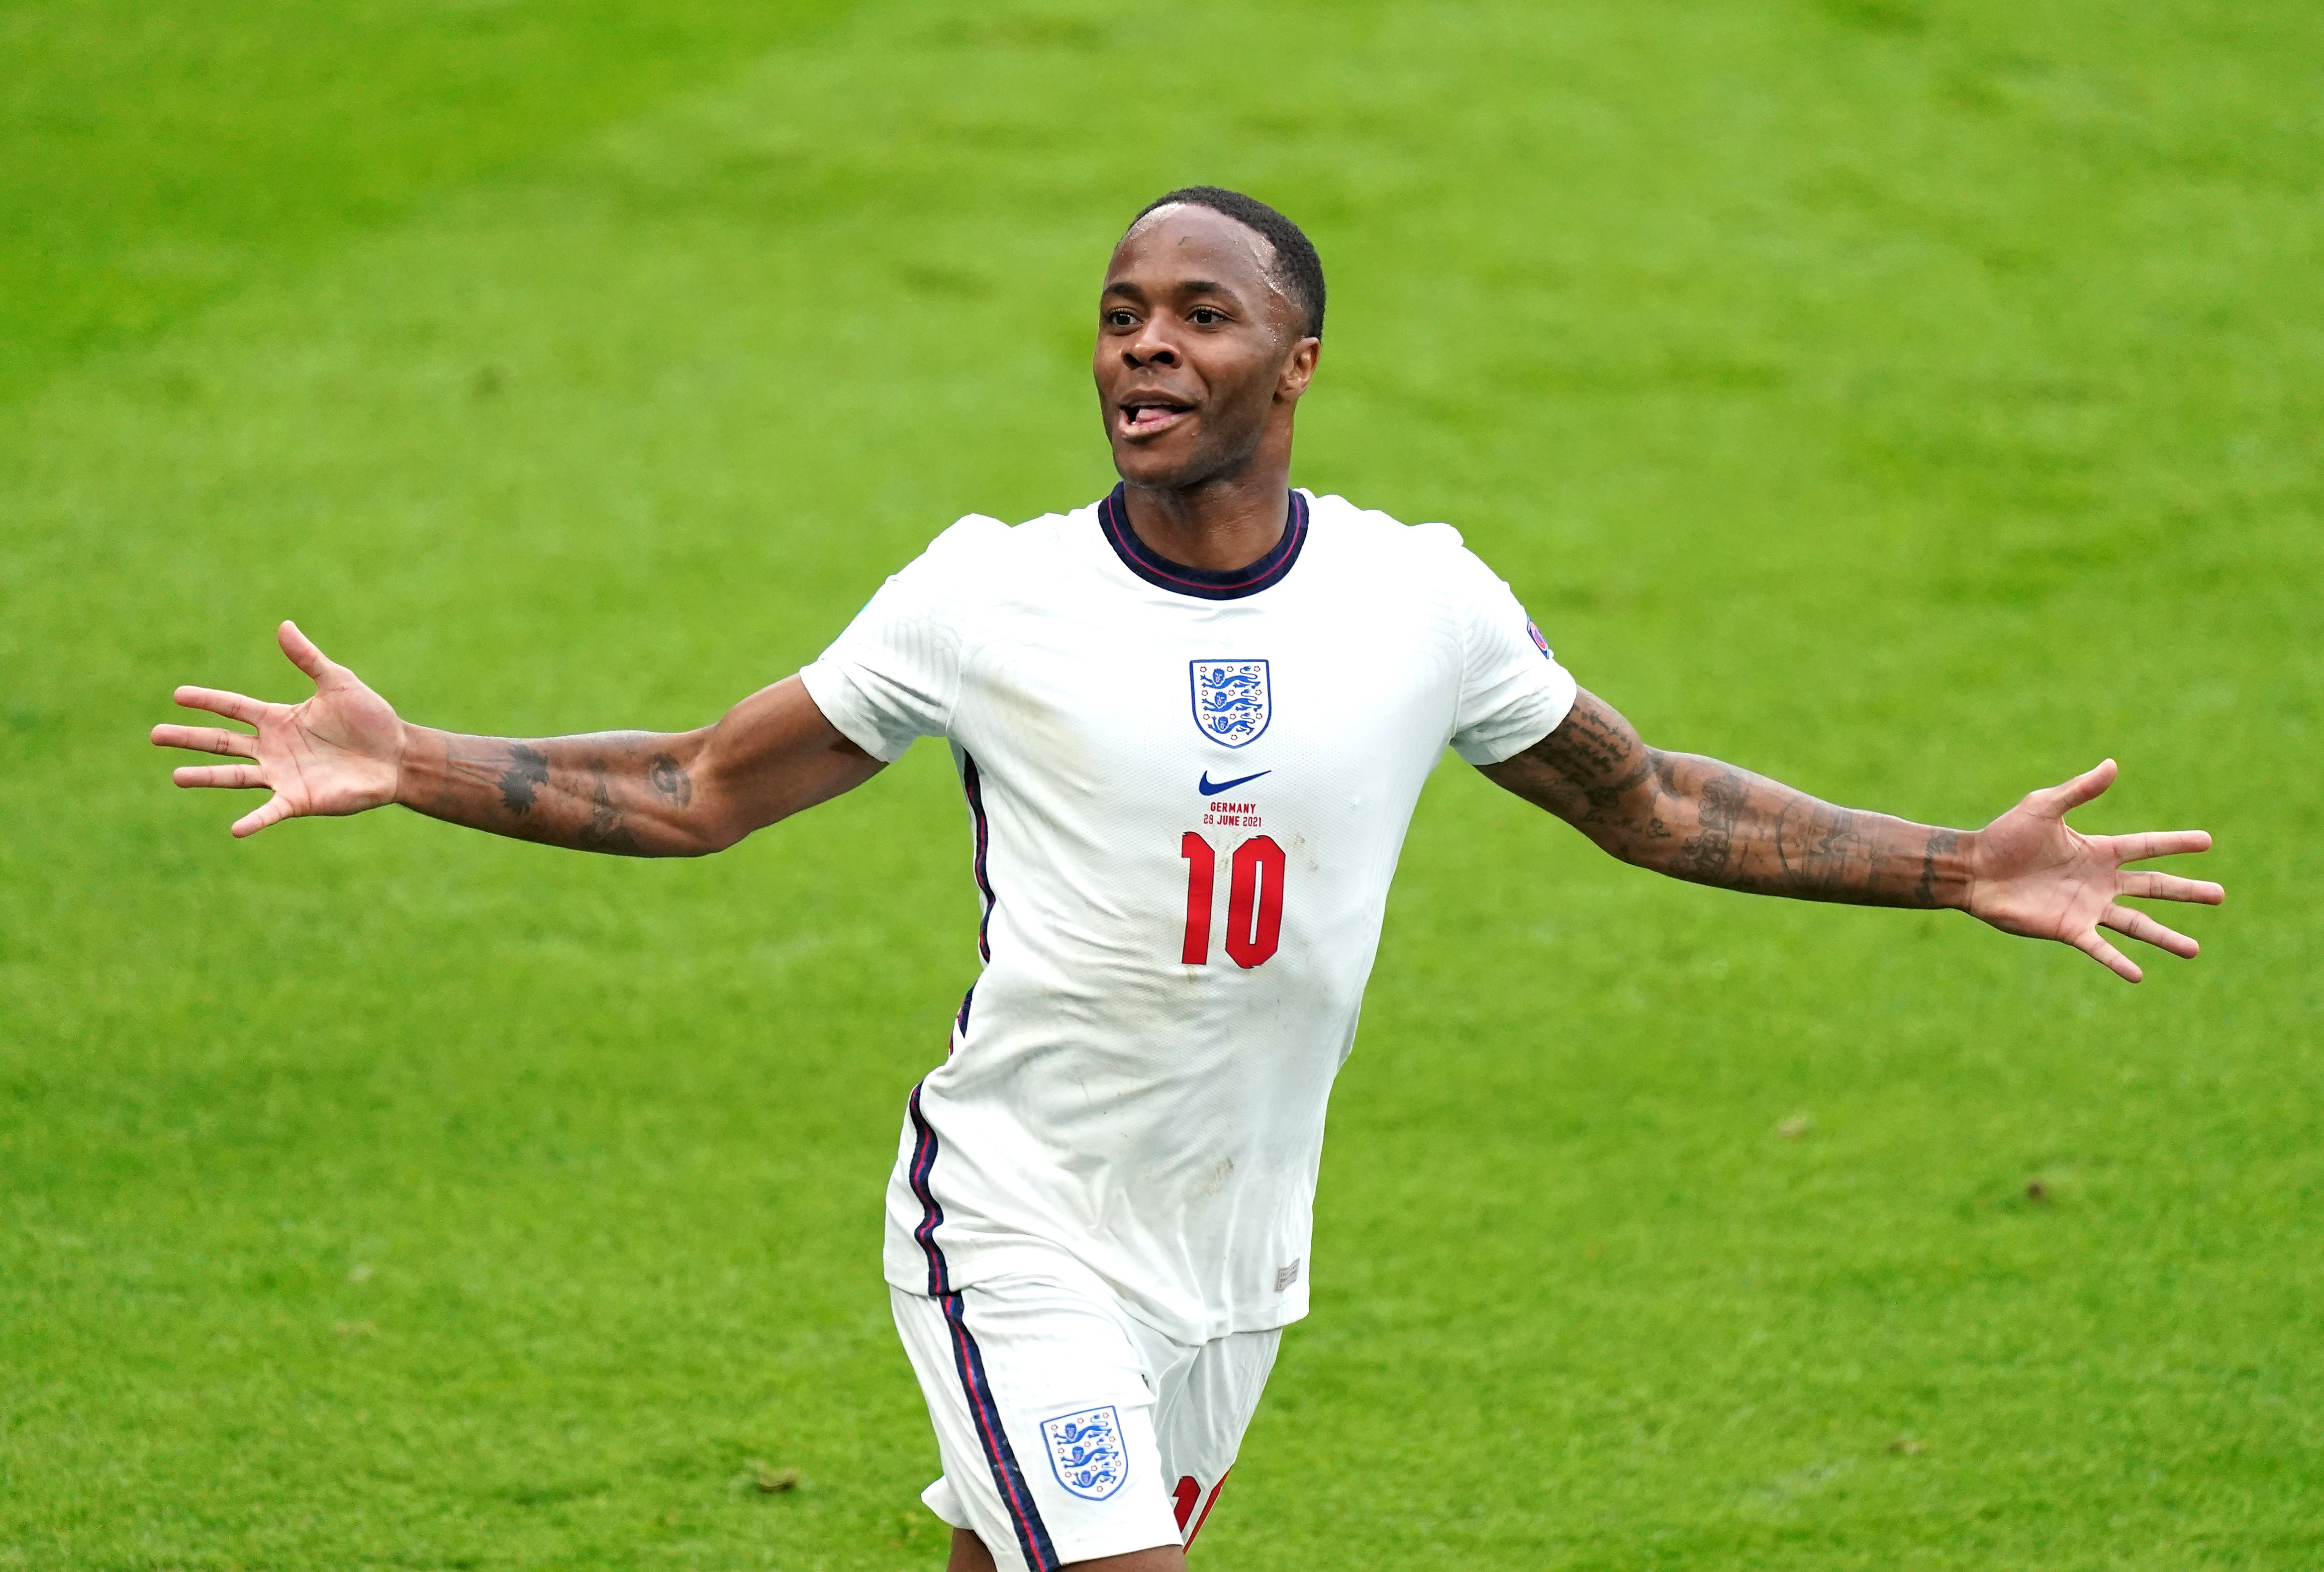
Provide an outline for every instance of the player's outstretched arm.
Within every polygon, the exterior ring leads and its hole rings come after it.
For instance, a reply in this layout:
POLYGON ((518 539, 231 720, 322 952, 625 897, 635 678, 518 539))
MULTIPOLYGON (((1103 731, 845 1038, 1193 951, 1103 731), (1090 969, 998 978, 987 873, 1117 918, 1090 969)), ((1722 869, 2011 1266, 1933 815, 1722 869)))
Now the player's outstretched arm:
POLYGON ((1623 716, 1585 690, 1563 723, 1533 748, 1482 771, 1497 783, 1568 821, 1611 855, 1675 877, 1730 889, 1811 900, 1921 908, 1957 907, 2009 933, 2072 944, 2132 983, 2143 973, 2098 932, 2105 928, 2189 958, 2199 945, 2120 901, 2126 896, 2218 904, 2224 897, 2219 884, 2124 867, 2130 862, 2209 849, 2210 837, 2200 830, 2088 837, 2065 825, 2065 814, 2104 792, 2116 773, 2111 760, 2070 781, 2031 793, 1980 831, 1952 830, 1835 806, 1717 760, 1649 748, 1623 716))
POLYGON ((284 653, 316 683, 315 695, 298 705, 276 704, 206 688, 180 688, 176 702, 250 725, 255 732, 172 725, 153 727, 153 744, 230 756, 244 763, 178 768, 172 777, 180 787, 265 788, 273 795, 232 827, 244 837, 288 817, 350 815, 392 802, 453 823, 546 844, 632 855, 693 855, 720 850, 767 824, 853 789, 882 766, 827 723, 796 676, 743 699, 714 725, 684 734, 612 733, 546 739, 480 738, 403 723, 386 701, 286 622, 277 632, 284 653))

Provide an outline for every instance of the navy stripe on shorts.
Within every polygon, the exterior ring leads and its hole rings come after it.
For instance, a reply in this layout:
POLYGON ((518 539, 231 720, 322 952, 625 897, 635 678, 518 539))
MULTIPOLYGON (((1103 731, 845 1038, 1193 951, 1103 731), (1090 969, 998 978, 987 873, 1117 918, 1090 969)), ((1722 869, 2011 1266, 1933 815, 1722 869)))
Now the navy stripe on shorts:
POLYGON ((967 1326, 962 1295, 949 1287, 948 1268, 934 1235, 944 1216, 928 1184, 939 1142, 920 1107, 920 1088, 915 1088, 907 1105, 916 1134, 908 1183, 924 1207, 922 1221, 913 1231, 929 1262, 929 1295, 940 1302, 951 1334, 956 1367, 979 1438, 1026 1560, 1036 1572, 1056 1572, 1061 1564, 1005 1430, 977 1343, 967 1326))

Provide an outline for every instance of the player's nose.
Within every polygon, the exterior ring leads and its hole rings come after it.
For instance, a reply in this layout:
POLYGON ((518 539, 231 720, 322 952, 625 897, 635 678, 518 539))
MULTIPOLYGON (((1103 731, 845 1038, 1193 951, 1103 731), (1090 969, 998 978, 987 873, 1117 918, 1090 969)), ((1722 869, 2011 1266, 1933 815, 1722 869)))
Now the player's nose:
POLYGON ((1125 365, 1133 368, 1154 365, 1176 365, 1180 358, 1175 345, 1166 332, 1158 330, 1158 324, 1149 321, 1121 350, 1125 365))

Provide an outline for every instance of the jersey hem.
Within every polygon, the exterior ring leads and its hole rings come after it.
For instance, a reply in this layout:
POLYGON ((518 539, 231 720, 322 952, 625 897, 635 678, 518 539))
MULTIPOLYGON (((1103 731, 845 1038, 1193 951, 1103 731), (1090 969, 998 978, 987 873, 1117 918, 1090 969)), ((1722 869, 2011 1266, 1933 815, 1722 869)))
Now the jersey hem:
POLYGON ((1304 1281, 1297 1293, 1286 1294, 1281 1312, 1254 1316, 1224 1316, 1199 1322, 1156 1312, 1138 1300, 1121 1286, 1064 1247, 1048 1241, 1028 1239, 1014 1244, 982 1244, 964 1253, 956 1244, 943 1248, 944 1268, 940 1290, 931 1292, 931 1275, 925 1260, 916 1260, 912 1270, 904 1270, 892 1260, 883 1261, 883 1280, 893 1289, 924 1299, 941 1299, 997 1278, 1017 1276, 1056 1281, 1062 1265, 1067 1274, 1086 1276, 1130 1318, 1172 1341, 1192 1347, 1243 1333, 1279 1330, 1307 1318, 1311 1309, 1304 1281))

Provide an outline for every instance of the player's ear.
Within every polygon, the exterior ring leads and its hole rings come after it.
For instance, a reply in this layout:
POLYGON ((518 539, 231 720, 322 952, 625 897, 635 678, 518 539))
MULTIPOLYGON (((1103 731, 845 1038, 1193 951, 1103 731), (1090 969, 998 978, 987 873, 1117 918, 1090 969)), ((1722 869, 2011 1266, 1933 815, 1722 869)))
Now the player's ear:
POLYGON ((1300 339, 1288 356, 1279 375, 1276 396, 1279 400, 1296 400, 1305 390, 1314 376, 1320 355, 1320 339, 1310 335, 1300 339))

